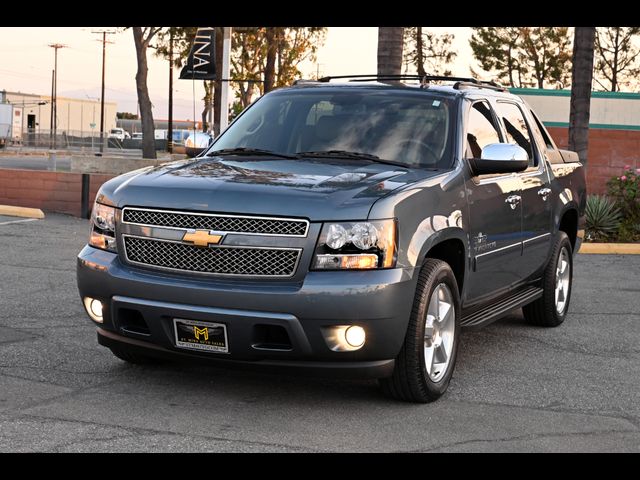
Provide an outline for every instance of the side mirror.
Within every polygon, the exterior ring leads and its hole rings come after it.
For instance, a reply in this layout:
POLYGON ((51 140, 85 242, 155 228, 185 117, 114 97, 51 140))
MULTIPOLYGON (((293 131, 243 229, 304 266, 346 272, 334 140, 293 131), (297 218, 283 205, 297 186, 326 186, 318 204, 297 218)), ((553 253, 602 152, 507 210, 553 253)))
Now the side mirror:
POLYGON ((470 165, 475 175, 488 174, 494 174, 520 172, 526 170, 528 167, 529 160, 527 152, 521 147, 515 144, 496 143, 485 146, 482 150, 480 159, 474 158, 469 159, 470 165))

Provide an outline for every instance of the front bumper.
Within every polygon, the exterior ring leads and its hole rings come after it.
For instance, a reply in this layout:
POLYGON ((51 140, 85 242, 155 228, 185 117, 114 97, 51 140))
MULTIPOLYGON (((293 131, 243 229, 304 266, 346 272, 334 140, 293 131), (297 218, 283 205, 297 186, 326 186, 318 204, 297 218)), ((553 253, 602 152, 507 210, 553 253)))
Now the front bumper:
POLYGON ((373 377, 389 376, 393 368, 393 362, 403 343, 413 301, 417 278, 413 269, 397 269, 370 271, 308 272, 301 282, 271 281, 250 281, 204 278, 186 274, 173 274, 123 264, 117 255, 87 246, 78 254, 77 279, 80 296, 100 299, 104 304, 104 324, 99 324, 98 337, 101 344, 108 346, 124 343, 135 349, 146 349, 149 354, 244 364, 258 364, 270 366, 296 367, 373 377), (227 326, 229 353, 202 353, 176 348, 172 327, 173 318, 220 322, 227 326), (329 348, 322 334, 322 326, 360 324, 366 331, 366 343, 359 351, 335 352, 329 348), (290 341, 290 348, 273 350, 256 346, 255 332, 264 325, 283 327, 290 341), (143 319, 147 330, 128 328, 127 321, 132 315, 143 319))

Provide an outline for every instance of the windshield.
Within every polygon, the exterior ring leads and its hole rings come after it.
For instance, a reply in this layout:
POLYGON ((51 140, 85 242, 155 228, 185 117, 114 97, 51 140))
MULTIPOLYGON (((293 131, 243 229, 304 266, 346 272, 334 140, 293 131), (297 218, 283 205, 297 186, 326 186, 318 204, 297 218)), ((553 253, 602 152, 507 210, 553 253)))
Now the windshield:
POLYGON ((302 90, 285 90, 266 95, 241 115, 213 145, 212 150, 243 148, 259 149, 288 154, 298 154, 302 152, 346 151, 373 155, 411 167, 450 168, 452 161, 451 149, 453 134, 454 117, 453 98, 423 91, 409 92, 399 92, 379 89, 345 89, 341 92, 334 89, 302 90))
POLYGON ((122 132, 118 129, 112 129, 110 133, 114 134, 118 134, 122 132))

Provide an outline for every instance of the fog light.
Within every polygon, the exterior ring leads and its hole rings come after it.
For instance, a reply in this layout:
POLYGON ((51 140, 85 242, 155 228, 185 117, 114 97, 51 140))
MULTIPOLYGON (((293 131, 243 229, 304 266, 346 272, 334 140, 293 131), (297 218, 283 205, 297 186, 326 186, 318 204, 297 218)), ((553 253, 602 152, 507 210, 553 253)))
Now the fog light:
POLYGON ((97 322, 103 323, 103 306, 102 302, 96 299, 89 297, 84 297, 84 305, 87 312, 92 319, 97 322))
POLYGON ((359 326, 351 326, 345 330, 345 339, 347 343, 351 346, 355 348, 360 348, 365 342, 366 337, 365 332, 363 328, 359 326))
POLYGON ((334 351, 338 352, 359 350, 364 345, 366 338, 365 330, 361 326, 353 325, 340 325, 338 326, 330 326, 322 328, 322 333, 329 348, 334 351))

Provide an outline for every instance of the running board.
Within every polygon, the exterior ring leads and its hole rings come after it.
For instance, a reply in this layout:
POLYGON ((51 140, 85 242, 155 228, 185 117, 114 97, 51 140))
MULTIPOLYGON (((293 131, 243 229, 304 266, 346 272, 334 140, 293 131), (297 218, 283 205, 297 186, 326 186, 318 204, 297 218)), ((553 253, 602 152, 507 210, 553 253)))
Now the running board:
POLYGON ((543 289, 536 287, 529 287, 496 303, 488 305, 477 311, 463 316, 461 322, 461 326, 470 329, 477 329, 499 319, 511 311, 530 303, 542 297, 543 289))

